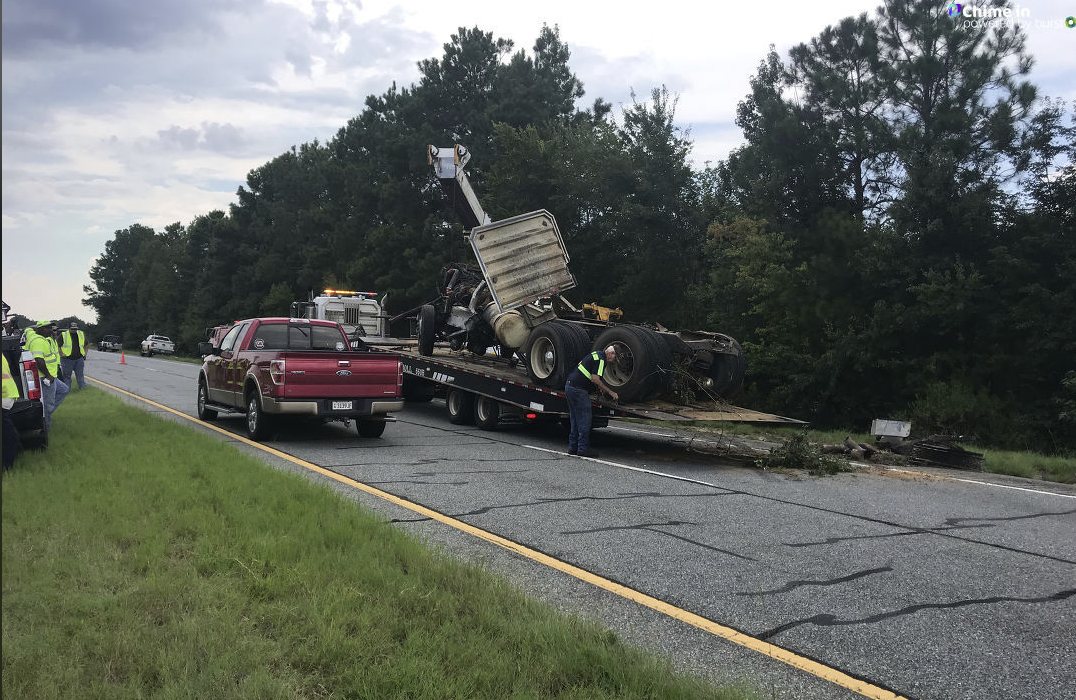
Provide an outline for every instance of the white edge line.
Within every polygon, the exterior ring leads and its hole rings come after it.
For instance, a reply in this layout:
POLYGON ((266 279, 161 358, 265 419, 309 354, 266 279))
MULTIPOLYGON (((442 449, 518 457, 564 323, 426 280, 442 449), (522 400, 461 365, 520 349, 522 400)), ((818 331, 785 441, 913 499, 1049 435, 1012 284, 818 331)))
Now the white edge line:
POLYGON ((565 456, 572 456, 626 470, 659 476, 667 478, 701 485, 725 491, 729 489, 713 483, 666 473, 654 470, 635 467, 601 459, 586 457, 578 455, 569 455, 565 452, 536 446, 523 444, 522 447, 538 451, 565 456))
POLYGON ((1017 490, 1046 495, 1076 499, 1076 495, 1062 494, 1059 493, 1012 486, 959 478, 949 477, 951 480, 1000 488, 1017 490))
MULTIPOLYGON (((909 474, 918 474, 940 479, 1006 489, 1018 490, 1027 492, 1064 498, 1076 499, 1076 495, 1064 494, 1048 491, 999 484, 930 473, 890 467, 885 467, 886 471, 909 474)), ((877 467, 878 465, 863 465, 877 467)))

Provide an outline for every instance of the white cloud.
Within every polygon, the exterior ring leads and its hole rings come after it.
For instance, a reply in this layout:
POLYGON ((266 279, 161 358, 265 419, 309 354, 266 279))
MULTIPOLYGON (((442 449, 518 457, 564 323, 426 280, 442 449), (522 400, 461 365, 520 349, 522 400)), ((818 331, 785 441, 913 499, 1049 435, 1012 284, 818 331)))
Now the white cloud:
MULTIPOLYGON (((564 0, 529 3, 477 0, 464 3, 325 0, 159 0, 149 4, 78 2, 67 0, 9 0, 3 11, 3 299, 29 317, 93 316, 80 305, 89 265, 115 231, 137 222, 157 228, 229 206, 248 172, 297 144, 328 140, 363 108, 365 97, 418 80, 417 61, 442 56, 442 47, 460 27, 476 27, 515 42, 514 50, 530 51, 543 23, 557 26, 572 52, 571 66, 586 88, 584 107, 600 96, 618 107, 630 104, 631 89, 644 101, 661 84, 679 97, 677 120, 695 139, 695 162, 716 161, 741 142, 734 120, 736 106, 771 42, 781 53, 848 15, 874 11, 874 6, 845 0, 824 3, 716 4, 701 0, 668 3, 657 13, 653 2, 586 3, 564 0)), ((1027 26, 1030 50, 1039 60, 1033 78, 1045 94, 1076 100, 1068 56, 1076 30, 1027 26)), ((1035 4, 1035 20, 1066 16, 1060 0, 1035 4)))

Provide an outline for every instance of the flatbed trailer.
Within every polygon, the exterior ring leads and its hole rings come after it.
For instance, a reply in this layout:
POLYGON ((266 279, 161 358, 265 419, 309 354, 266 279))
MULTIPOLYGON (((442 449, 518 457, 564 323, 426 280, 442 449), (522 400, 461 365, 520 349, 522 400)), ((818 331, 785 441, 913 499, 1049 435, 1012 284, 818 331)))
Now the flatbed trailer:
MULTIPOLYGON (((404 376, 404 398, 414 401, 429 401, 437 392, 443 392, 450 421, 457 424, 473 422, 483 429, 493 430, 502 424, 569 420, 567 399, 563 392, 533 384, 521 363, 495 354, 476 355, 467 351, 454 351, 438 345, 430 356, 418 353, 417 340, 385 338, 371 342, 382 349, 400 354, 404 376)), ((718 402, 696 402, 685 405, 664 401, 621 403, 602 398, 592 397, 594 427, 603 427, 611 418, 634 418, 668 422, 713 421, 793 425, 805 425, 804 421, 718 402)))

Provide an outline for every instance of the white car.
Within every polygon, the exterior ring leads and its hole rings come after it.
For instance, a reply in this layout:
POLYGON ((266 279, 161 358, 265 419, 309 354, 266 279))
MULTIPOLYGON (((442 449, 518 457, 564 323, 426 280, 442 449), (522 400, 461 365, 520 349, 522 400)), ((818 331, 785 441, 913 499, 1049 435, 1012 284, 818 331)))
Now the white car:
POLYGON ((174 354, 175 346, 173 342, 167 337, 158 335, 149 335, 141 344, 141 356, 151 356, 154 354, 174 354))

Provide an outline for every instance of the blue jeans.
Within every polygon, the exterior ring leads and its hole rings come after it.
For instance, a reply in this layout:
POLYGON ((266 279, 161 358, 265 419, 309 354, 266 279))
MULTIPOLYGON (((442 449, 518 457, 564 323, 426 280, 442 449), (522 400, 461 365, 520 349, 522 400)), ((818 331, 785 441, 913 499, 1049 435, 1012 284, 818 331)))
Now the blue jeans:
POLYGON ((42 399, 45 416, 45 420, 46 430, 51 430, 51 416, 69 392, 69 386, 65 383, 57 378, 52 380, 50 384, 46 386, 42 380, 42 399))
POLYGON ((571 428, 569 436, 569 450, 576 450, 580 452, 588 451, 592 419, 590 394, 584 389, 571 386, 565 386, 565 393, 569 407, 571 428))
POLYGON ((86 385, 84 377, 84 370, 85 358, 61 358, 62 370, 65 381, 69 384, 69 387, 73 387, 76 379, 79 389, 85 389, 86 385))

